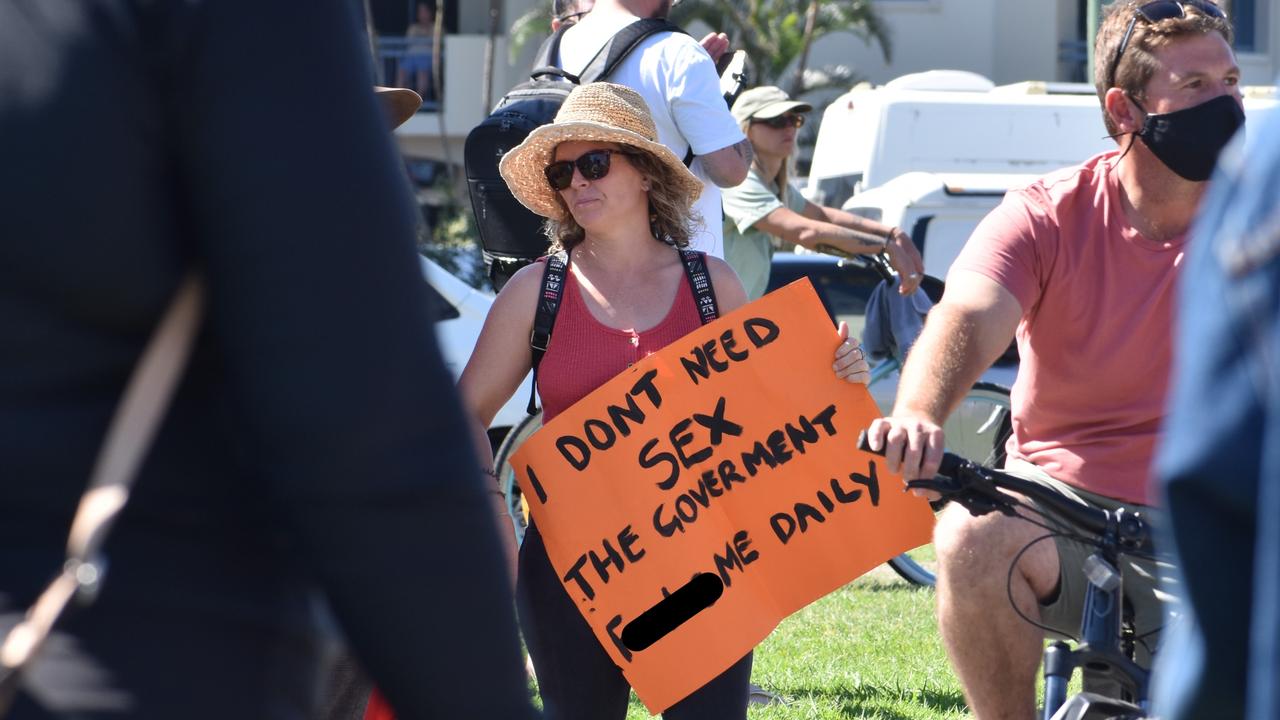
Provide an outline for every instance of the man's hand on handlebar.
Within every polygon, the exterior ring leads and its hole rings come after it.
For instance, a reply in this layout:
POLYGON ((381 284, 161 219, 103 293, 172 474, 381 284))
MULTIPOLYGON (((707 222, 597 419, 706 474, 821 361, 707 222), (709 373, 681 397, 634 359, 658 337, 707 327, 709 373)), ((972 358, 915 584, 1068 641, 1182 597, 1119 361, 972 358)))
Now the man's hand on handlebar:
MULTIPOLYGON (((939 425, 922 418, 906 416, 893 416, 874 420, 868 429, 867 435, 868 443, 873 451, 883 450, 887 469, 895 473, 900 473, 904 481, 933 478, 940 466, 945 448, 943 431, 939 425)), ((934 493, 922 493, 931 500, 938 499, 934 493)))

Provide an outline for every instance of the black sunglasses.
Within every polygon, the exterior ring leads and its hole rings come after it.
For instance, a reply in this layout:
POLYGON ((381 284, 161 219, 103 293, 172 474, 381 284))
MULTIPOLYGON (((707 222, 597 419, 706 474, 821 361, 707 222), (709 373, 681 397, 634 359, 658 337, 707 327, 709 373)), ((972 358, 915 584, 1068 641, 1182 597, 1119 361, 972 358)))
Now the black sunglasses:
POLYGON ((787 113, 773 118, 753 120, 752 122, 766 125, 771 128, 776 129, 781 129, 785 127, 790 126, 798 129, 804 125, 806 120, 805 116, 801 114, 787 113))
POLYGON ((1191 6, 1206 16, 1219 19, 1225 19, 1226 15, 1218 6, 1206 0, 1155 0, 1137 7, 1115 52, 1110 68, 1107 87, 1115 86, 1116 75, 1121 58, 1130 41, 1139 18, 1145 19, 1149 23, 1159 22, 1167 19, 1185 17, 1184 6, 1191 6))
POLYGON ((569 13, 556 18, 562 22, 576 21, 590 12, 590 10, 585 11, 581 11, 569 13))
POLYGON ((551 163, 544 168, 544 173, 552 189, 558 191, 566 189, 571 185, 575 166, 585 179, 593 181, 601 179, 609 172, 611 154, 631 155, 635 153, 612 149, 600 149, 586 152, 574 160, 564 160, 551 163))

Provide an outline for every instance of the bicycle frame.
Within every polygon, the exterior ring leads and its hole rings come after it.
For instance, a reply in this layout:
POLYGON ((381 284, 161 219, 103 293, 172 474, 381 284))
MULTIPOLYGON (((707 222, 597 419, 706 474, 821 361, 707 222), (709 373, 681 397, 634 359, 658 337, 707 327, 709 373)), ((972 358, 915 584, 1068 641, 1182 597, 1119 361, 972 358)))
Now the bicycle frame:
POLYGON ((1107 511, 1107 529, 1099 539, 1098 551, 1086 561, 1086 575, 1089 579, 1080 626, 1080 643, 1073 649, 1064 641, 1054 641, 1044 650, 1043 673, 1045 685, 1044 720, 1059 720, 1088 717, 1099 704, 1106 704, 1109 718, 1117 711, 1146 715, 1149 678, 1149 671, 1136 664, 1132 659, 1135 648, 1132 621, 1123 604, 1123 576, 1119 568, 1121 515, 1107 511), (1116 700, 1095 696, 1079 701, 1065 713, 1059 714, 1067 704, 1067 689, 1071 676, 1078 667, 1088 678, 1104 678, 1118 683, 1127 697, 1116 700))
POLYGON ((902 368, 901 362, 895 358, 888 358, 877 364, 871 368, 868 386, 872 385, 898 371, 902 368))
MULTIPOLYGON (((1076 504, 1035 483, 982 466, 947 452, 935 479, 908 481, 907 488, 931 490, 942 494, 941 502, 956 501, 976 516, 995 511, 1013 517, 1020 517, 1018 500, 1002 491, 1009 490, 1038 501, 1042 513, 1092 536, 1097 551, 1087 559, 1084 570, 1088 579, 1079 635, 1080 641, 1073 650, 1065 641, 1054 641, 1044 652, 1045 702, 1043 720, 1082 720, 1087 718, 1144 717, 1148 708, 1149 671, 1137 665, 1133 659, 1136 638, 1124 604, 1122 572, 1118 569, 1120 555, 1135 553, 1151 555, 1150 529, 1142 517, 1123 507, 1110 512, 1076 504), (1084 692, 1069 700, 1066 696, 1069 680, 1078 667, 1090 681, 1105 679, 1117 683, 1128 698, 1111 698, 1084 692)), ((858 439, 857 448, 871 453, 864 433, 858 439)))

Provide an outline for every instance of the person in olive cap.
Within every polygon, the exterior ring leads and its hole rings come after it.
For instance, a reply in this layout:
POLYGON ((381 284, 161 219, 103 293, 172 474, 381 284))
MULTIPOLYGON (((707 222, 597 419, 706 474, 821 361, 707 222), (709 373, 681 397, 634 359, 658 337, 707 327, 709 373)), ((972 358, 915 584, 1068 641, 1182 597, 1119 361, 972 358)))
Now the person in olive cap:
POLYGON ((923 277, 923 259, 908 235, 901 230, 838 209, 821 206, 805 199, 788 181, 789 164, 796 147, 796 135, 812 108, 809 104, 792 100, 783 90, 773 86, 761 86, 742 93, 731 110, 753 146, 754 160, 743 184, 723 190, 725 258, 740 277, 751 299, 762 297, 768 284, 771 256, 779 244, 796 245, 818 250, 826 246, 846 254, 868 254, 884 252, 901 278, 900 291, 906 294, 914 291, 923 277))

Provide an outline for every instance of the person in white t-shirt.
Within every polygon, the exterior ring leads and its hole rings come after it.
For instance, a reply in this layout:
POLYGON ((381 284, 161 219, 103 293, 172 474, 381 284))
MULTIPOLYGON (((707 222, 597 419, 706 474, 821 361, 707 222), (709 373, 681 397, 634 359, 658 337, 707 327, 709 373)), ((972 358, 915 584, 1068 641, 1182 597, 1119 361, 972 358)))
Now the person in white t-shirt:
POLYGON ((564 25, 571 25, 590 12, 594 5, 594 0, 553 0, 553 13, 551 21, 551 29, 553 33, 564 25))
MULTIPOLYGON (((728 41, 721 35, 700 42, 682 33, 662 32, 645 39, 616 69, 607 80, 634 88, 647 102, 657 127, 659 141, 680 157, 686 157, 691 149, 695 159, 690 168, 705 187, 694 209, 703 220, 689 247, 722 258, 724 254, 720 187, 733 187, 745 180, 752 156, 751 145, 729 111, 721 93, 715 63, 704 44, 723 53, 728 41)), ((665 18, 672 3, 668 0, 597 0, 592 10, 564 34, 560 47, 559 66, 570 73, 579 73, 614 34, 640 18, 665 18)))

